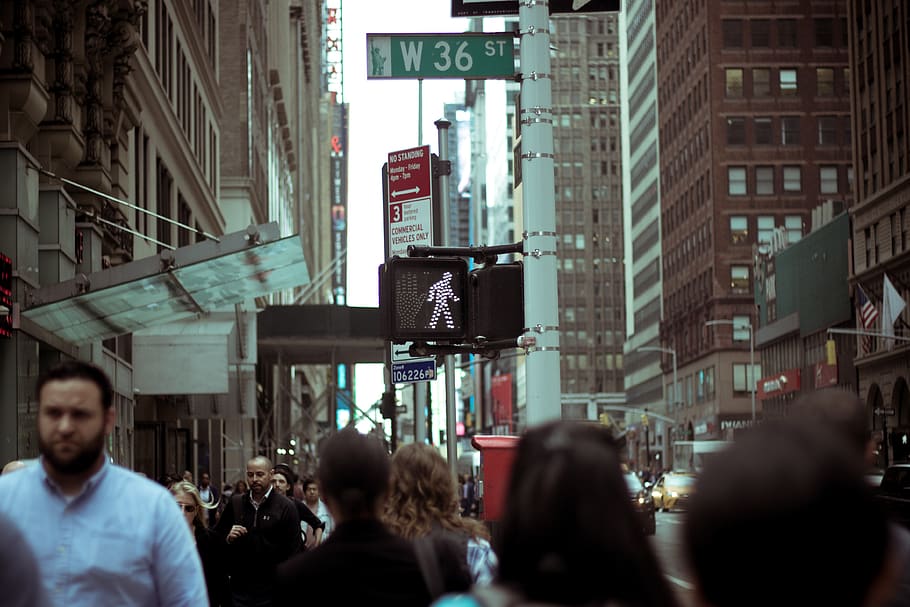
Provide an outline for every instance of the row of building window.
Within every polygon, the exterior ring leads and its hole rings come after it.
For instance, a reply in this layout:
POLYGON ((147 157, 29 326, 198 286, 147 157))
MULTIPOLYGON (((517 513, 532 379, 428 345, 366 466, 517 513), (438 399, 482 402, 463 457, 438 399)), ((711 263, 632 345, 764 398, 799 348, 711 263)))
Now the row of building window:
POLYGON ((882 218, 876 223, 864 228, 863 233, 865 244, 865 268, 870 268, 884 259, 910 250, 910 213, 906 206, 882 218), (882 245, 890 247, 890 251, 882 252, 882 245))
MULTIPOLYGON (((797 165, 785 165, 781 167, 781 179, 779 188, 776 178, 777 166, 754 166, 754 180, 750 187, 747 177, 748 167, 744 166, 727 166, 727 194, 731 196, 745 196, 751 194, 759 196, 769 196, 781 193, 799 193, 803 191, 802 175, 804 167, 797 165)), ((818 193, 823 194, 835 194, 852 191, 853 177, 853 167, 849 165, 823 165, 818 167, 818 193), (842 173, 846 183, 844 188, 840 182, 842 173)))
POLYGON ((705 203, 711 198, 710 173, 707 172, 692 180, 688 188, 682 190, 675 200, 666 197, 666 210, 662 216, 662 227, 665 234, 669 235, 679 228, 688 218, 693 217, 698 210, 704 207, 705 203))
MULTIPOLYGON (((784 97, 800 95, 800 71, 812 68, 787 67, 775 68, 758 67, 747 70, 741 67, 724 68, 725 98, 745 98, 747 89, 746 74, 750 74, 751 96, 755 98, 770 97, 775 94, 784 97), (773 77, 776 70, 776 79, 773 77)), ((849 93, 849 67, 815 67, 813 71, 815 79, 815 87, 814 96, 819 97, 847 97, 849 93)))
MULTIPOLYGON (((778 225, 779 218, 771 215, 760 215, 755 218, 755 242, 763 247, 770 244, 775 230, 781 228, 785 231, 787 238, 787 243, 792 244, 802 239, 803 233, 803 218, 799 215, 787 215, 783 217, 783 223, 778 225)), ((730 244, 752 244, 750 224, 750 217, 745 215, 730 215, 729 220, 730 244)))
MULTIPOLYGON (((753 18, 749 19, 722 19, 722 40, 724 49, 733 49, 744 48, 746 38, 751 48, 798 48, 800 38, 800 24, 801 20, 788 18, 782 19, 753 18)), ((813 43, 815 47, 830 48, 847 48, 847 26, 845 18, 817 17, 811 20, 813 43)))
MULTIPOLYGON (((679 407, 690 407, 703 403, 713 401, 716 397, 716 386, 715 369, 713 365, 697 371, 693 374, 679 378, 679 384, 680 395, 674 398, 672 380, 666 383, 668 399, 679 407)), ((752 387, 761 375, 761 366, 758 362, 753 366, 751 376, 749 372, 749 364, 743 363, 732 363, 732 387, 734 396, 745 396, 751 394, 752 387)))
MULTIPOLYGON (((798 115, 785 116, 757 116, 752 118, 733 116, 726 118, 726 145, 802 145, 802 129, 803 117, 798 115), (751 133, 747 132, 751 122, 751 133)), ((815 143, 820 146, 851 145, 852 133, 850 115, 821 115, 814 117, 815 125, 815 143)))

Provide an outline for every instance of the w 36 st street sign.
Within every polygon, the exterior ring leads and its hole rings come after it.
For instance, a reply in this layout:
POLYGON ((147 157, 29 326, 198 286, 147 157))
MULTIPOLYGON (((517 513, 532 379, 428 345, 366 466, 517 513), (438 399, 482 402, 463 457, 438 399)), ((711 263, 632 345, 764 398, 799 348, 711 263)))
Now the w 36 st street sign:
POLYGON ((367 79, 428 78, 490 79, 497 78, 510 79, 515 77, 514 38, 513 33, 465 33, 461 34, 367 34, 367 79))

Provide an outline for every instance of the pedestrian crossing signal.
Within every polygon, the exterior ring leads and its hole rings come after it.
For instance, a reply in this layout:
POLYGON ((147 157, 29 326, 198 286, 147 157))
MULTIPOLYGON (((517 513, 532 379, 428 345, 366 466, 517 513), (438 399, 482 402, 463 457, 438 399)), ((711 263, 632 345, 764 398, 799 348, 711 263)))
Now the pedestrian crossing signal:
POLYGON ((467 337, 467 264, 464 259, 452 257, 392 257, 380 270, 380 295, 383 312, 385 337, 395 342, 423 340, 461 342, 467 337))

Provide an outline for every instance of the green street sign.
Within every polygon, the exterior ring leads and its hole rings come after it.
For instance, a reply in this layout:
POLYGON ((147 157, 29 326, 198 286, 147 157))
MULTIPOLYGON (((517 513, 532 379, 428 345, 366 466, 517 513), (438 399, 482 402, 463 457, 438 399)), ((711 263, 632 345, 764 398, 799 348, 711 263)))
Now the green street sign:
POLYGON ((465 33, 461 34, 367 34, 367 79, 385 79, 408 78, 511 79, 515 77, 514 53, 514 35, 510 33, 465 33))

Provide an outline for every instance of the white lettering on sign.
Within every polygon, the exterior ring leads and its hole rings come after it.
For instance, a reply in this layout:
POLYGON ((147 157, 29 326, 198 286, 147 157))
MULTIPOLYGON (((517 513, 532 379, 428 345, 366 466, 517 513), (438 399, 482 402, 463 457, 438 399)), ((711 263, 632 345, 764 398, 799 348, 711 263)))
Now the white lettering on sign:
POLYGON ((774 379, 763 382, 763 386, 764 392, 768 393, 778 391, 783 389, 782 382, 778 379, 774 379))
MULTIPOLYGON (((413 159, 420 159, 424 158, 424 148, 423 147, 403 152, 394 152, 389 154, 388 161, 390 164, 413 159)), ((395 173, 404 171, 406 167, 400 166, 402 167, 390 167, 390 172, 395 173)), ((421 166, 417 163, 409 163, 408 168, 412 170, 416 169, 421 166)))
POLYGON ((721 420, 721 431, 729 429, 737 430, 751 427, 753 424, 752 420, 721 420))
POLYGON ((504 50, 506 42, 505 40, 497 41, 491 41, 493 40, 485 42, 485 55, 489 57, 497 56, 504 57, 504 50), (498 54, 496 48, 497 44, 499 47, 498 54))
POLYGON ((407 71, 411 71, 420 70, 420 65, 423 43, 421 40, 415 44, 413 41, 409 42, 401 41, 400 46, 405 69, 407 71))

